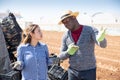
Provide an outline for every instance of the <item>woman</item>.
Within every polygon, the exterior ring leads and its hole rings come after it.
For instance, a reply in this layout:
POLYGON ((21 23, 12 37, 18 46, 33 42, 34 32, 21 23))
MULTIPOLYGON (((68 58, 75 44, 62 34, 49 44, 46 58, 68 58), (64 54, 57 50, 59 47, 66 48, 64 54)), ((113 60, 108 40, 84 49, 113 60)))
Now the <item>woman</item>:
POLYGON ((17 62, 15 62, 13 68, 16 68, 22 71, 22 80, 47 80, 48 64, 50 64, 48 49, 47 45, 43 43, 39 42, 42 38, 42 33, 39 26, 36 24, 32 24, 28 26, 25 30, 23 36, 21 45, 18 46, 17 51, 17 62))

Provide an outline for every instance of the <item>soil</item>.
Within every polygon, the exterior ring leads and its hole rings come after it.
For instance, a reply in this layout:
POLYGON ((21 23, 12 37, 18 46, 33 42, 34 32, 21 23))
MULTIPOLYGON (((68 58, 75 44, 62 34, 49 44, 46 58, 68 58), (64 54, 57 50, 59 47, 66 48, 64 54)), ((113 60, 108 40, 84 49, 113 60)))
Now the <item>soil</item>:
MULTIPOLYGON (((95 53, 97 61, 97 80, 120 80, 120 36, 112 36, 106 35, 107 43, 107 47, 105 48, 100 48, 100 47, 96 45, 95 49, 95 53)), ((53 53, 57 55, 59 54, 61 42, 62 40, 62 36, 64 32, 50 31, 43 31, 43 37, 42 42, 46 43, 48 46, 50 54, 53 53)), ((68 60, 66 60, 60 65, 65 69, 67 69, 69 65, 68 62, 68 60)))

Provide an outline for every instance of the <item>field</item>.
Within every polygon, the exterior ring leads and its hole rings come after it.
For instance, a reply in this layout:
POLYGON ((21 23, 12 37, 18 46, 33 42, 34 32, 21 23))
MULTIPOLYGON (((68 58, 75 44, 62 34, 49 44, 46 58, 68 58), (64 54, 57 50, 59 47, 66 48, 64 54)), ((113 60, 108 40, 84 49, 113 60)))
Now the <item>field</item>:
MULTIPOLYGON (((97 80, 120 80, 120 36, 112 36, 106 35, 107 43, 108 41, 107 48, 103 48, 105 49, 98 47, 96 44, 95 50, 97 62, 97 80)), ((55 53, 57 56, 59 53, 61 43, 61 39, 62 39, 63 32, 51 31, 43 31, 43 37, 42 42, 46 43, 48 46, 50 54, 51 53, 55 53)), ((64 69, 67 69, 68 65, 69 67, 68 62, 68 60, 64 61, 61 65, 64 69)))

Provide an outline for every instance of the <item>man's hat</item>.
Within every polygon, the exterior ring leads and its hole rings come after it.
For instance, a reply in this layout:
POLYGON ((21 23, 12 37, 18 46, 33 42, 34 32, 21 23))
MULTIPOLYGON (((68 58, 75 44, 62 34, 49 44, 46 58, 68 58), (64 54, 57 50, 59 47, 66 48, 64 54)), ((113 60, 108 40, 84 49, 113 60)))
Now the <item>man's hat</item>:
POLYGON ((62 20, 68 17, 73 16, 77 17, 79 14, 79 12, 73 12, 69 10, 62 15, 60 20, 58 24, 60 24, 58 25, 62 24, 62 20))

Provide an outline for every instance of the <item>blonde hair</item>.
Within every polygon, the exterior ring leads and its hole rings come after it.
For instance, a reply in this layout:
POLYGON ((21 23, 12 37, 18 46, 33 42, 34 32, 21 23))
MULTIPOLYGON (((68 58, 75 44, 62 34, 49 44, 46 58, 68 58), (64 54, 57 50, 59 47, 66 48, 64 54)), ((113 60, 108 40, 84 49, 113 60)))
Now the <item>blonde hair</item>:
POLYGON ((35 29, 40 26, 36 25, 38 24, 30 24, 30 25, 26 27, 22 34, 22 39, 21 43, 26 44, 26 43, 30 43, 31 42, 31 38, 32 38, 30 34, 30 33, 34 33, 35 29))

